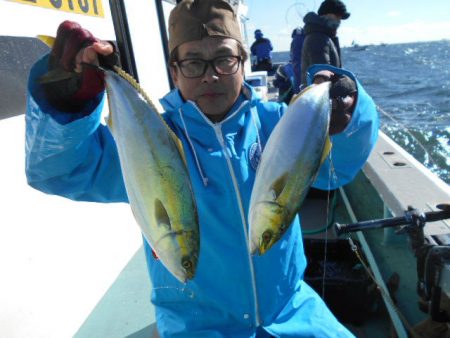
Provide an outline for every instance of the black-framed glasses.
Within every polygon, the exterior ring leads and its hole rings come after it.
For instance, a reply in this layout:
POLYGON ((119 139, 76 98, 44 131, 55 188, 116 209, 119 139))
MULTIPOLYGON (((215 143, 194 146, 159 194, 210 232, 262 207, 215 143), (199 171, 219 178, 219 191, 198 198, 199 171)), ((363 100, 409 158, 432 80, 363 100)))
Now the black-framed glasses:
POLYGON ((212 67, 215 73, 219 75, 231 75, 235 74, 238 70, 242 59, 241 56, 232 56, 221 56, 208 60, 201 59, 197 58, 190 58, 182 60, 176 61, 175 64, 177 65, 184 77, 189 78, 197 78, 203 76, 206 72, 209 64, 212 67))

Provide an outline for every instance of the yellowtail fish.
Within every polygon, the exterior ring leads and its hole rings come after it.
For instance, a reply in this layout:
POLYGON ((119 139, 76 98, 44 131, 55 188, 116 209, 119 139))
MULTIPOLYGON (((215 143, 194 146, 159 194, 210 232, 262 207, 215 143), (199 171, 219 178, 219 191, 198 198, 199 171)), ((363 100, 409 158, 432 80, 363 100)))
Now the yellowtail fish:
POLYGON ((112 71, 104 71, 110 112, 107 123, 117 145, 121 167, 130 205, 136 220, 149 244, 162 263, 179 281, 184 282, 194 277, 199 253, 199 227, 197 210, 181 144, 179 140, 166 124, 154 106, 149 104, 129 81, 112 71))
MULTIPOLYGON (((131 77, 119 68, 115 67, 116 72, 122 73, 122 77, 111 71, 104 71, 110 111, 108 125, 117 145, 121 167, 132 212, 146 239, 164 266, 180 281, 184 282, 194 277, 199 253, 199 228, 197 211, 181 143, 174 133, 168 127, 144 92, 139 93, 139 87, 131 77)), ((58 69, 45 74, 39 79, 40 83, 54 82, 73 77, 75 73, 58 69)), ((42 35, 36 37, 51 48, 55 41, 54 37, 42 35)))
POLYGON ((257 253, 261 255, 268 251, 283 235, 289 227, 300 208, 310 187, 316 176, 320 165, 329 153, 331 146, 328 135, 331 106, 329 95, 330 82, 317 85, 312 85, 297 95, 291 102, 286 112, 274 129, 264 149, 256 174, 254 186, 252 191, 249 211, 250 251, 253 254, 257 253))

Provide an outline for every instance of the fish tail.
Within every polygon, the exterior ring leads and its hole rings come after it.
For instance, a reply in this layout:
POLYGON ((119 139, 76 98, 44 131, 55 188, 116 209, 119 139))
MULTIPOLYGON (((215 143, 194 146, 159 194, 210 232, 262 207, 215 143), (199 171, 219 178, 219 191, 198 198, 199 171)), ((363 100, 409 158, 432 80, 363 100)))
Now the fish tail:
POLYGON ((56 38, 51 36, 45 35, 37 35, 37 38, 47 45, 48 47, 52 48, 56 39, 56 38))

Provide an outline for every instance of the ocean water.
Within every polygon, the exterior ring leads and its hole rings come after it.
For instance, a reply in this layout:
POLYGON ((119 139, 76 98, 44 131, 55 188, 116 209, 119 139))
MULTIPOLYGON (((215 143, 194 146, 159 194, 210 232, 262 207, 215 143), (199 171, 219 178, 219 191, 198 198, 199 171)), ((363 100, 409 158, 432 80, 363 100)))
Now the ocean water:
MULTIPOLYGON (((344 68, 353 72, 366 90, 372 97, 379 108, 382 125, 381 129, 417 159, 450 185, 450 40, 401 44, 373 45, 343 48, 342 53, 344 68)), ((286 62, 289 58, 289 52, 276 52, 274 56, 274 62, 286 62)))

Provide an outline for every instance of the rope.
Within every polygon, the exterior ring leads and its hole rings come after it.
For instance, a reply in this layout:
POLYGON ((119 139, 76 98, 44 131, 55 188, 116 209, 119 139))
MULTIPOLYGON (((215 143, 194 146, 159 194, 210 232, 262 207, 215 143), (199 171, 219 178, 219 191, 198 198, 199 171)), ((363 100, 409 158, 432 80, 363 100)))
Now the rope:
POLYGON ((387 300, 402 321, 406 328, 413 338, 426 338, 422 336, 422 335, 415 331, 408 321, 400 311, 393 301, 389 294, 380 286, 373 275, 371 271, 364 261, 359 251, 357 246, 353 242, 351 237, 348 237, 349 244, 352 250, 366 271, 369 276, 375 284, 377 288, 383 296, 385 300, 387 300))
POLYGON ((168 130, 168 131, 172 138, 178 142, 178 146, 182 149, 181 142, 179 138, 167 124, 165 120, 161 116, 158 109, 149 96, 132 75, 128 74, 125 70, 117 66, 113 66, 114 71, 122 78, 128 82, 144 99, 146 103, 150 106, 151 109, 155 111, 168 130))

